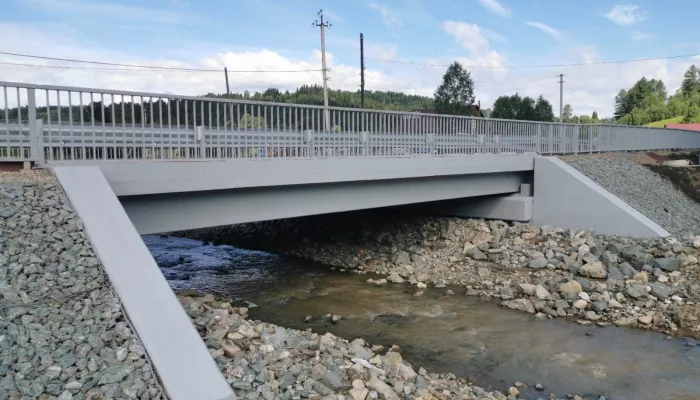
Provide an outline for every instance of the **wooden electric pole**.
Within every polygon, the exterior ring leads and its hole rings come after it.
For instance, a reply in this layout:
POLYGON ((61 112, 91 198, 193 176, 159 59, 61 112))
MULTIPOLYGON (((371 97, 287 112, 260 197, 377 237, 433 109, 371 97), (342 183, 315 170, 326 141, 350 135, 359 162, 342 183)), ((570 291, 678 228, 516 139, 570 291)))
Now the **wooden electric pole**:
POLYGON ((329 131, 331 127, 330 126, 328 104, 327 69, 326 64, 325 41, 325 28, 330 28, 332 25, 323 19, 322 8, 318 13, 320 20, 320 24, 317 20, 311 25, 314 27, 319 27, 321 34, 321 41, 322 63, 323 84, 324 96, 324 130, 329 131))
POLYGON ((226 86, 226 90, 227 96, 230 96, 230 91, 228 75, 227 67, 224 67, 225 76, 226 86))
POLYGON ((365 109, 364 108, 365 90, 365 84, 364 73, 365 69, 364 62, 364 52, 363 39, 363 35, 361 32, 360 36, 360 40, 361 60, 361 108, 365 109))

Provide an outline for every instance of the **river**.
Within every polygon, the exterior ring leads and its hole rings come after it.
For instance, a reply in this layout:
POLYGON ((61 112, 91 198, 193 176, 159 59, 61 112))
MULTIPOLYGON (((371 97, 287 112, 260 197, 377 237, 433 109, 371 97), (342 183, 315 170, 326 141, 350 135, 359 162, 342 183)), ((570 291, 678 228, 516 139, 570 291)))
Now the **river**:
POLYGON ((668 339, 660 333, 615 327, 582 326, 562 319, 539 321, 528 315, 501 308, 497 303, 464 296, 461 288, 453 288, 456 296, 443 296, 444 289, 427 289, 421 297, 413 296, 415 289, 407 285, 372 286, 365 282, 370 276, 345 273, 309 261, 227 246, 216 246, 189 239, 159 236, 145 236, 144 240, 174 290, 191 289, 232 299, 252 302, 258 306, 251 309, 251 317, 286 327, 332 333, 350 340, 360 337, 373 344, 400 346, 405 359, 416 368, 422 367, 431 372, 452 372, 482 387, 505 391, 518 380, 531 388, 521 390, 521 398, 539 398, 555 392, 559 397, 573 392, 597 400, 602 394, 609 400, 669 399, 680 400, 700 399, 700 347, 687 346, 687 339, 668 339), (337 314, 343 317, 336 325, 323 317, 328 314, 337 314), (544 386, 545 392, 536 392, 534 386, 538 383, 544 386), (305 322, 306 316, 312 316, 311 322, 305 322))

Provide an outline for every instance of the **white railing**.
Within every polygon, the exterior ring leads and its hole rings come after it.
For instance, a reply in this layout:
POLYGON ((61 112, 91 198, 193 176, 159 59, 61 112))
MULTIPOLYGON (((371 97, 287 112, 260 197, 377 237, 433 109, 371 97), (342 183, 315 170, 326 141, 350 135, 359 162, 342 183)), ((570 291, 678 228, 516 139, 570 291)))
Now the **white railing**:
POLYGON ((304 105, 81 88, 0 82, 0 160, 29 160, 41 163, 94 160, 149 160, 298 157, 383 157, 417 155, 541 153, 546 154, 700 148, 700 133, 678 130, 617 125, 584 125, 489 119, 460 116, 329 107, 329 127, 323 123, 323 106, 304 105))

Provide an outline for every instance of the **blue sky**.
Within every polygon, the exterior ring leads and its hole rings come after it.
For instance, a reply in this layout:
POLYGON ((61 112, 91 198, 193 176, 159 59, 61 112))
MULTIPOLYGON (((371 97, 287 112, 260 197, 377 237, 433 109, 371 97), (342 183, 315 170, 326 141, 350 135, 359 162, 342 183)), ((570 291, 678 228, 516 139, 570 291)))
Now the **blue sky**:
MULTIPOLYGON (((359 80, 359 32, 364 33, 367 62, 367 89, 396 90, 431 95, 440 80, 444 67, 390 63, 396 61, 442 65, 458 60, 465 64, 475 78, 477 98, 487 105, 503 94, 545 95, 558 109, 557 73, 565 74, 565 103, 572 103, 575 113, 611 114, 613 94, 644 76, 664 79, 671 92, 678 87, 684 70, 695 60, 689 58, 579 67, 519 68, 524 65, 544 65, 700 54, 700 39, 696 27, 700 1, 675 0, 673 8, 657 0, 618 2, 598 0, 579 1, 533 0, 371 0, 367 1, 271 0, 124 0, 3 0, 0 27, 5 34, 0 38, 0 51, 83 59, 159 65, 255 70, 320 69, 320 32, 311 26, 320 7, 333 26, 327 33, 331 86, 355 90, 359 80)), ((0 64, 1 80, 8 80, 190 94, 224 91, 218 74, 204 73, 68 70, 0 64)), ((231 74, 233 90, 259 90, 271 85, 289 90, 304 83, 321 83, 320 72, 297 73, 231 74)), ((52 65, 75 65, 60 62, 36 60, 0 55, 0 62, 52 65)))

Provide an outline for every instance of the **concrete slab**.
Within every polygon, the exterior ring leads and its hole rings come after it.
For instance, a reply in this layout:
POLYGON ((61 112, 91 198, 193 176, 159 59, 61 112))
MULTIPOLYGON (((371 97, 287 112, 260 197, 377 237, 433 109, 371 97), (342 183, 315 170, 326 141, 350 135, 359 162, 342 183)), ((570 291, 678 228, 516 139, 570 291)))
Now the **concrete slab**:
POLYGON ((119 196, 172 193, 278 186, 319 184, 326 183, 418 178, 493 173, 532 171, 534 167, 534 155, 529 154, 511 155, 475 155, 395 157, 378 158, 364 157, 300 159, 285 159, 279 158, 189 161, 101 162, 89 163, 100 167, 115 193, 119 196))
POLYGON ((462 217, 524 222, 529 222, 532 218, 532 210, 533 198, 529 196, 524 196, 520 194, 505 196, 486 196, 469 199, 463 199, 437 203, 430 206, 430 210, 439 214, 462 217))
POLYGON ((535 157, 534 198, 532 214, 534 224, 539 226, 546 225, 567 228, 593 229, 596 233, 603 234, 643 237, 665 237, 670 235, 666 230, 621 200, 563 161, 555 157, 535 157))
POLYGON ((53 167, 53 172, 60 182, 80 219, 91 242, 127 312, 128 316, 144 345, 170 400, 234 400, 235 396, 231 388, 223 377, 204 344, 121 205, 98 167, 78 166, 53 167))

